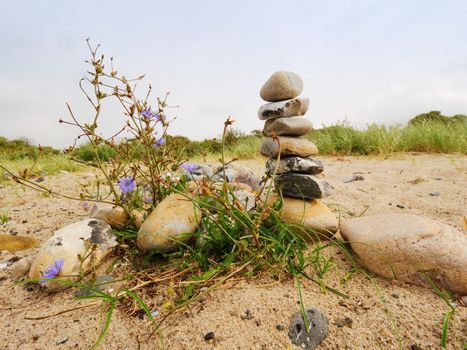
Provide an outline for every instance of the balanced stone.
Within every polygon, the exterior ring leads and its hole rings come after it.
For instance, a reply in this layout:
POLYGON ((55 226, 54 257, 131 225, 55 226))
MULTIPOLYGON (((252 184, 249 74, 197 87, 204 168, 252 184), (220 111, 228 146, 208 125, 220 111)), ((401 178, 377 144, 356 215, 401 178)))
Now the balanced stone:
POLYGON ((260 107, 258 111, 258 116, 260 120, 264 120, 282 118, 287 118, 297 116, 303 116, 307 112, 309 104, 309 98, 295 98, 289 100, 278 102, 268 103, 260 107))
POLYGON ((293 197, 307 199, 317 199, 331 195, 333 188, 327 181, 308 174, 284 173, 275 177, 275 185, 276 191, 281 192, 283 196, 293 197))
POLYGON ((263 130, 263 135, 268 136, 273 136, 273 134, 280 136, 300 136, 304 135, 309 132, 312 128, 312 123, 307 119, 300 117, 291 117, 289 118, 285 118, 271 119, 266 121, 263 130))
POLYGON ((349 242, 358 261, 374 273, 387 278, 392 278, 416 284, 426 285, 430 287, 434 284, 438 286, 447 288, 462 295, 467 295, 467 235, 452 227, 427 218, 409 214, 380 214, 346 220, 341 227, 341 234, 344 239, 349 242))
POLYGON ((280 154, 282 156, 293 156, 308 157, 318 153, 318 149, 315 144, 305 139, 290 137, 279 137, 278 141, 274 139, 269 137, 264 139, 261 145, 260 152, 263 156, 272 157, 276 157, 280 154))
POLYGON ((145 251, 153 249, 163 252, 168 252, 176 250, 181 242, 187 242, 198 227, 201 221, 201 213, 198 207, 189 199, 180 194, 172 194, 162 200, 143 223, 138 233, 137 240, 138 247, 145 251))
MULTIPOLYGON (((280 219, 286 223, 302 225, 318 233, 318 236, 315 235, 311 236, 309 235, 302 237, 310 242, 316 239, 314 238, 330 237, 338 231, 338 221, 335 214, 324 204, 317 200, 304 200, 296 198, 290 198, 284 197, 282 200, 282 205, 279 211, 280 219)), ((270 207, 281 198, 277 194, 273 193, 267 197, 265 204, 270 207)), ((302 235, 306 235, 304 231, 302 235)))
POLYGON ((274 102, 286 100, 294 98, 298 96, 302 92, 303 88, 303 81, 300 76, 295 73, 286 71, 278 71, 273 74, 266 82, 261 89, 260 94, 261 98, 266 101, 270 102, 274 102))
POLYGON ((266 170, 268 174, 272 174, 276 171, 276 174, 291 173, 300 173, 314 175, 321 173, 323 170, 323 166, 322 162, 316 159, 309 158, 295 157, 293 156, 280 159, 278 166, 277 163, 277 158, 270 158, 266 163, 266 170))

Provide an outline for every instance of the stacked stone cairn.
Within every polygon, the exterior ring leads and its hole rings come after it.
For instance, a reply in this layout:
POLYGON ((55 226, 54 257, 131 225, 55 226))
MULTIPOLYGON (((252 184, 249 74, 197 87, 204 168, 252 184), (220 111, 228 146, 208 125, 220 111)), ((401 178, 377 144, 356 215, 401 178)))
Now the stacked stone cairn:
MULTIPOLYGON (((334 233, 337 229, 337 221, 334 214, 323 204, 316 200, 329 196, 334 188, 322 178, 323 165, 320 161, 311 157, 318 153, 318 149, 315 144, 301 137, 313 129, 310 121, 303 117, 308 110, 309 98, 299 97, 303 89, 303 82, 300 76, 295 73, 286 71, 278 71, 271 76, 262 87, 260 94, 261 98, 268 102, 259 108, 258 114, 259 120, 265 120, 263 135, 266 136, 261 145, 260 153, 269 158, 266 163, 266 171, 268 175, 276 174, 274 184, 277 193, 281 193, 284 198, 284 205, 283 220, 296 223, 300 223, 321 232, 334 233)), ((271 199, 277 199, 277 195, 271 199)))

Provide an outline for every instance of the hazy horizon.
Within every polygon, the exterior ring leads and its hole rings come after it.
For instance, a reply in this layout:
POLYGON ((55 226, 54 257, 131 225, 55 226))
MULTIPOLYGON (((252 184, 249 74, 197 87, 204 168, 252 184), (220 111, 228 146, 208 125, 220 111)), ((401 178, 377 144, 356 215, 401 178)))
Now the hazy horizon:
MULTIPOLYGON (((146 73, 145 81, 154 87, 153 98, 171 91, 169 103, 181 107, 169 110, 170 117, 178 117, 170 129, 170 134, 183 135, 196 140, 218 136, 228 115, 236 120, 234 127, 246 132, 262 128, 263 122, 257 118, 257 110, 263 102, 259 96, 259 90, 266 79, 276 70, 291 70, 301 75, 305 86, 302 96, 310 98, 310 107, 307 116, 317 128, 347 119, 352 125, 361 126, 370 123, 404 123, 419 113, 437 109, 447 115, 467 114, 467 23, 467 2, 461 1, 353 1, 335 1, 323 3, 304 1, 281 2, 277 1, 209 1, 199 2, 177 1, 167 2, 137 1, 131 3, 117 1, 45 2, 27 1, 3 4, 0 20, 2 54, 0 58, 0 136, 11 138, 25 137, 37 143, 59 147, 70 145, 79 130, 58 123, 59 118, 67 118, 66 101, 71 104, 80 119, 89 119, 91 111, 77 84, 86 69, 84 61, 89 56, 85 39, 90 36, 93 44, 102 44, 101 53, 113 57, 117 70, 128 77, 146 73)), ((116 109, 110 105, 110 110, 104 114, 103 131, 109 135, 124 122, 123 117, 115 115, 116 109)))

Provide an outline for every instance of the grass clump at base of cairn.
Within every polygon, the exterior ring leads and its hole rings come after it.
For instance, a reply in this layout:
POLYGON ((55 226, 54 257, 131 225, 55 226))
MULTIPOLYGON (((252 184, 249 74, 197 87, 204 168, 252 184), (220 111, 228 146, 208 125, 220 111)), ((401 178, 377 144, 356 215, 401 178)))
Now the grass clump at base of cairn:
MULTIPOLYGON (((123 230, 114 231, 120 242, 114 253, 116 259, 112 264, 112 273, 121 277, 124 287, 111 293, 99 290, 95 284, 95 271, 82 272, 77 276, 59 276, 48 279, 69 287, 83 288, 93 293, 80 299, 96 299, 102 302, 102 315, 99 335, 93 349, 101 345, 109 329, 114 312, 117 307, 128 315, 142 309, 154 327, 152 332, 159 332, 161 324, 171 315, 230 280, 268 275, 275 280, 290 278, 295 280, 301 298, 300 279, 305 278, 315 282, 322 288, 345 298, 345 294, 326 286, 324 275, 331 267, 330 259, 320 255, 322 250, 333 245, 343 246, 339 240, 333 240, 309 253, 309 241, 319 240, 319 234, 303 226, 283 223, 279 217, 281 199, 272 206, 263 206, 271 190, 271 181, 257 193, 257 207, 249 212, 236 197, 234 191, 226 181, 216 183, 209 179, 198 181, 191 180, 190 168, 179 139, 167 136, 167 129, 170 123, 165 114, 167 96, 163 99, 157 99, 157 108, 153 110, 149 104, 151 86, 142 100, 135 96, 135 85, 143 78, 129 79, 117 74, 110 60, 110 71, 104 67, 104 58, 88 43, 92 58, 88 62, 91 68, 79 84, 94 112, 93 118, 85 123, 79 121, 68 104, 71 120, 61 120, 61 123, 79 128, 82 137, 88 140, 86 158, 102 175, 96 179, 96 192, 86 191, 76 198, 65 196, 78 201, 111 203, 122 208, 131 220, 128 227, 123 230), (136 243, 137 231, 135 210, 146 216, 165 198, 174 193, 181 195, 198 207, 202 217, 198 230, 181 242, 177 251, 166 253, 154 250, 147 252, 140 251, 136 243), (125 122, 119 134, 106 139, 98 133, 103 99, 113 100, 122 106, 125 122), (170 283, 164 301, 157 305, 144 295, 146 291, 164 282, 170 283), (314 266, 318 269, 314 275, 304 271, 314 266), (152 314, 155 309, 161 310, 157 322, 152 314), (176 173, 181 168, 185 169, 184 174, 176 173), (116 136, 124 137, 117 143, 116 136)), ((60 193, 30 179, 27 172, 14 172, 0 165, 16 182, 44 193, 66 197, 60 193)), ((221 169, 227 165, 224 156, 228 143, 236 144, 232 133, 228 131, 233 121, 227 118, 220 142, 221 169)), ((66 150, 67 157, 74 158, 78 154, 74 146, 66 150)), ((79 260, 84 262, 89 253, 79 260)))

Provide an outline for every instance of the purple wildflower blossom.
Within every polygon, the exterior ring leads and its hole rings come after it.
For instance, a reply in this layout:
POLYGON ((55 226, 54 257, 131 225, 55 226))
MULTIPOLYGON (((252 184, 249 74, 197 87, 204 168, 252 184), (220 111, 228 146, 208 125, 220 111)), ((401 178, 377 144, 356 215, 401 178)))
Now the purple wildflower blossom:
POLYGON ((185 163, 181 165, 181 169, 182 168, 186 171, 190 173, 191 173, 199 168, 199 165, 192 163, 185 163))
POLYGON ((83 202, 82 205, 83 209, 87 210, 85 211, 89 210, 90 206, 91 205, 87 202, 83 202))
POLYGON ((157 141, 155 142, 154 147, 155 148, 157 148, 158 147, 166 144, 166 142, 165 138, 161 137, 163 138, 161 138, 157 141))
MULTIPOLYGON (((43 273, 42 278, 51 279, 57 277, 61 269, 62 269, 64 265, 64 261, 65 260, 61 259, 60 260, 56 260, 52 265, 48 267, 46 271, 43 273)), ((40 280, 39 283, 43 285, 44 284, 48 282, 48 280, 40 280)))
POLYGON ((123 193, 128 193, 132 192, 135 188, 136 187, 136 183, 133 177, 127 176, 129 177, 124 177, 119 179, 118 185, 123 193))
POLYGON ((154 115, 154 114, 151 109, 151 107, 146 107, 141 113, 141 114, 144 118, 149 119, 153 117, 154 115))

